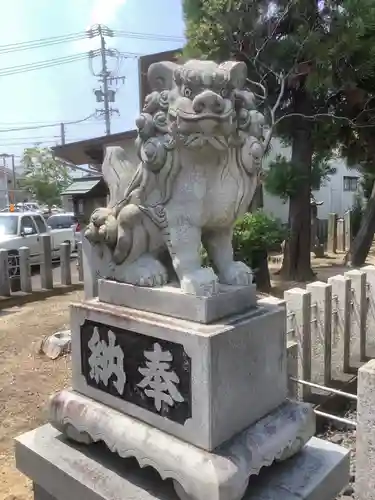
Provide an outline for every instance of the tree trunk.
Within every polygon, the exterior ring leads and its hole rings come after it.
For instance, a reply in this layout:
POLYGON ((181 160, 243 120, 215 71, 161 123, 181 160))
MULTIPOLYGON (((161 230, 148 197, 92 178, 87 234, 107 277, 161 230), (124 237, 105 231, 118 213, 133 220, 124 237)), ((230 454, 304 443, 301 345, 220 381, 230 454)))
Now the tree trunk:
POLYGON ((361 222, 359 230, 351 246, 351 263, 353 267, 359 267, 364 264, 372 244, 375 232, 375 184, 374 182, 372 189, 371 195, 368 201, 364 215, 361 222))
MULTIPOLYGON (((314 274, 311 268, 311 202, 310 198, 311 192, 311 173, 313 149, 312 128, 312 122, 302 118, 295 120, 292 144, 292 155, 291 162, 296 168, 301 179, 299 188, 295 194, 289 198, 289 215, 288 219, 289 230, 289 234, 284 247, 284 255, 282 267, 280 273, 286 280, 301 281, 307 281, 313 278, 314 274)), ((306 93, 302 89, 295 92, 295 104, 294 108, 295 112, 307 115, 311 115, 310 101, 306 93)))
POLYGON ((270 275, 268 265, 268 254, 266 250, 258 250, 252 252, 251 259, 252 267, 255 272, 254 280, 258 290, 266 293, 270 292, 271 288, 270 275))

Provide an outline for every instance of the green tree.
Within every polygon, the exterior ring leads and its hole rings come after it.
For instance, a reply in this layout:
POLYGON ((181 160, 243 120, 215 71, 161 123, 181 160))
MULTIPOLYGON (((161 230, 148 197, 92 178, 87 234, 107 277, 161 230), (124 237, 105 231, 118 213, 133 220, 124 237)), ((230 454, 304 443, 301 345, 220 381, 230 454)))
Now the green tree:
MULTIPOLYGON (((290 235, 285 246, 282 273, 290 279, 306 280, 312 277, 310 261, 310 210, 311 176, 315 146, 314 139, 321 131, 315 120, 316 115, 328 114, 327 91, 327 75, 325 69, 327 56, 322 52, 320 40, 324 38, 330 12, 322 12, 318 1, 308 0, 291 1, 281 0, 274 1, 256 0, 250 2, 243 0, 185 0, 184 4, 187 23, 188 55, 199 54, 216 59, 233 58, 247 62, 249 77, 249 85, 259 97, 263 109, 271 124, 266 145, 274 131, 291 145, 292 152, 290 163, 293 167, 293 171, 300 180, 298 188, 289 192, 289 217, 290 235), (320 67, 315 63, 318 58, 322 60, 320 67)), ((324 137, 325 143, 330 138, 324 137)))
POLYGON ((288 279, 305 280, 312 276, 310 261, 310 197, 313 181, 314 155, 328 154, 342 139, 341 126, 346 125, 351 131, 366 120, 363 111, 366 104, 363 95, 371 92, 371 77, 375 53, 372 32, 375 25, 374 3, 369 0, 244 0, 184 0, 188 41, 187 54, 192 57, 198 55, 219 60, 233 58, 247 62, 249 73, 249 86, 256 92, 271 126, 267 137, 266 144, 274 133, 290 144, 292 151, 288 172, 299 179, 298 189, 289 190, 289 216, 290 236, 285 246, 282 272, 288 279), (358 93, 359 79, 361 88, 367 85, 367 89, 353 107, 353 100, 358 93))
POLYGON ((29 192, 40 202, 50 206, 54 204, 61 205, 61 194, 68 186, 72 182, 68 166, 63 162, 55 158, 49 148, 39 148, 35 147, 25 149, 21 160, 24 167, 24 174, 20 183, 23 189, 29 192))

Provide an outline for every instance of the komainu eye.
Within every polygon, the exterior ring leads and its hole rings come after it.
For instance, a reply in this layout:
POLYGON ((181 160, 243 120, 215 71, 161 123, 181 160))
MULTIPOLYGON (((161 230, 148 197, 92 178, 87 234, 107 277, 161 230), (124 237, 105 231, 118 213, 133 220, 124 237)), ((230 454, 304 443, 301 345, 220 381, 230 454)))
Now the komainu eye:
POLYGON ((185 87, 184 90, 184 96, 188 98, 190 98, 192 94, 192 90, 188 87, 185 87))

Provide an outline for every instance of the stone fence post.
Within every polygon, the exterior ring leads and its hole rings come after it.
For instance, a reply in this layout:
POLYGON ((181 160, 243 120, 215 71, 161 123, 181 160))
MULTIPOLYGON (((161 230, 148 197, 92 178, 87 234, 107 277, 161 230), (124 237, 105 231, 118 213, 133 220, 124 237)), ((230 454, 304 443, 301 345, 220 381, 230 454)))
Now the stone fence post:
POLYGON ((351 278, 341 275, 337 275, 327 279, 332 288, 332 375, 333 379, 340 378, 343 373, 348 373, 350 365, 351 312, 351 278))
MULTIPOLYGON (((332 321, 332 289, 331 285, 320 281, 316 281, 307 285, 306 289, 311 295, 311 366, 312 382, 322 385, 329 385, 331 381, 331 345, 332 337, 331 333, 332 321)), ((314 388, 314 392, 323 393, 314 388)))
POLYGON ((350 353, 350 364, 353 366, 358 365, 359 362, 364 362, 366 359, 366 330, 367 308, 366 273, 361 270, 354 269, 345 273, 344 275, 351 280, 351 330, 350 353))
POLYGON ((77 251, 78 257, 77 261, 78 271, 78 279, 80 282, 84 281, 83 262, 82 242, 78 242, 77 245, 77 251))
POLYGON ((40 272, 41 276, 41 288, 49 290, 49 289, 53 289, 53 278, 52 261, 51 238, 50 234, 43 234, 40 236, 41 240, 40 242, 41 254, 40 272))
POLYGON ((345 251, 349 251, 351 246, 352 238, 352 211, 349 209, 344 215, 344 219, 345 239, 345 251))
POLYGON ((358 392, 357 415, 356 446, 356 498, 359 500, 375 500, 375 359, 373 359, 359 369, 358 376, 358 392))
POLYGON ((330 213, 328 216, 328 230, 327 251, 330 253, 336 253, 337 249, 337 214, 335 213, 330 213))
MULTIPOLYGON (((294 288, 284 293, 284 300, 286 301, 287 323, 289 326, 287 332, 287 340, 293 340, 297 342, 298 348, 298 377, 306 381, 311 381, 311 294, 307 291, 300 288, 294 288)), ((312 390, 307 386, 303 385, 298 387, 298 396, 304 400, 308 400, 312 390)))
POLYGON ((61 285, 71 285, 72 281, 71 274, 71 246, 69 242, 60 244, 60 261, 61 281, 61 285))
POLYGON ((20 279, 21 291, 27 293, 31 293, 32 291, 31 269, 30 262, 30 251, 28 247, 21 247, 19 250, 19 257, 20 279))
POLYGON ((343 218, 339 218, 338 220, 337 218, 337 251, 340 252, 345 252, 345 221, 343 218))
POLYGON ((6 297, 11 295, 10 280, 9 276, 8 253, 7 249, 0 249, 0 296, 6 297))

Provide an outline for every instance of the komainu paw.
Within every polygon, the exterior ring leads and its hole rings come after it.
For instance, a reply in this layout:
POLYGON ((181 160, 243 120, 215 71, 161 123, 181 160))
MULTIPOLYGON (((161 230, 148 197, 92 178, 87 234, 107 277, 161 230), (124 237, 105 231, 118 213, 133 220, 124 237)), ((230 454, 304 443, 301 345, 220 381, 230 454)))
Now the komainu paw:
POLYGON ((217 294, 219 291, 219 284, 218 279, 212 268, 203 268, 185 275, 181 281, 181 288, 185 293, 192 294, 198 296, 211 296, 217 294))
POLYGON ((225 272, 220 274, 220 282, 224 284, 239 286, 244 286, 252 284, 253 280, 253 274, 251 269, 247 265, 240 261, 234 261, 225 271, 225 272))

